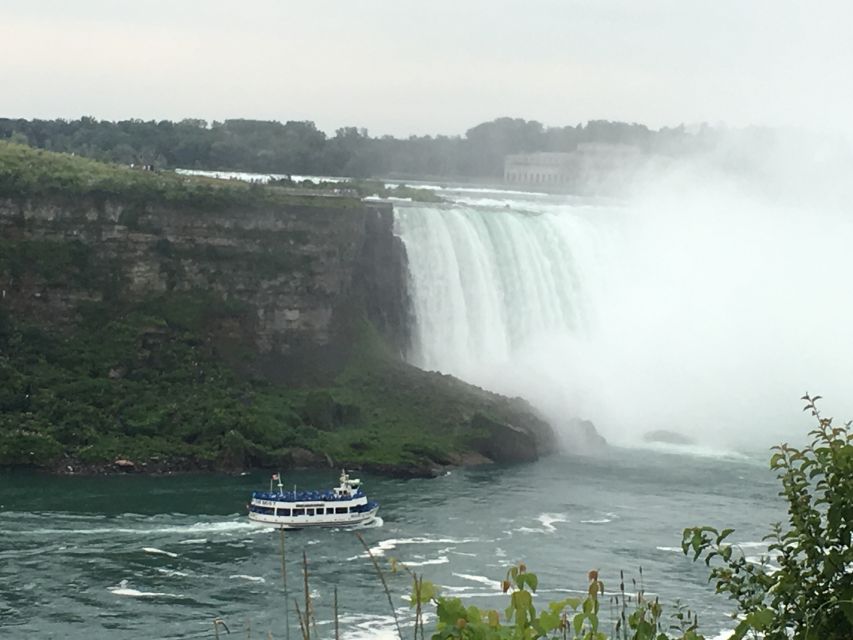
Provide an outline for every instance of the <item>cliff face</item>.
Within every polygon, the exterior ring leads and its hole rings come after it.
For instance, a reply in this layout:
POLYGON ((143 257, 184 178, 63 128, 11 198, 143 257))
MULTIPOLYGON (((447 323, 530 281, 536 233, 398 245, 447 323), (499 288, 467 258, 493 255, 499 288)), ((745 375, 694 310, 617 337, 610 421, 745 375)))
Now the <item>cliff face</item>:
POLYGON ((394 234, 392 206, 339 196, 309 196, 282 189, 140 171, 0 143, 0 465, 33 465, 65 470, 111 468, 116 459, 146 469, 210 469, 344 464, 406 475, 430 475, 447 463, 528 461, 553 448, 553 432, 523 400, 503 398, 453 378, 411 367, 400 356, 408 342, 407 264, 404 246, 394 234))
POLYGON ((350 316, 362 311, 393 345, 402 348, 406 340, 405 252, 398 238, 393 235, 393 211, 390 205, 377 203, 343 206, 328 197, 329 206, 274 205, 260 209, 208 211, 151 204, 134 206, 89 198, 70 202, 6 198, 0 202, 0 236, 17 258, 1 273, 4 302, 13 313, 60 322, 71 322, 80 303, 119 297, 131 300, 157 295, 207 292, 241 310, 236 324, 232 316, 213 329, 220 339, 250 342, 262 359, 286 373, 291 359, 304 369, 308 356, 334 364, 333 350, 338 349, 350 316), (67 262, 52 270, 44 262, 60 260, 71 249, 67 262))

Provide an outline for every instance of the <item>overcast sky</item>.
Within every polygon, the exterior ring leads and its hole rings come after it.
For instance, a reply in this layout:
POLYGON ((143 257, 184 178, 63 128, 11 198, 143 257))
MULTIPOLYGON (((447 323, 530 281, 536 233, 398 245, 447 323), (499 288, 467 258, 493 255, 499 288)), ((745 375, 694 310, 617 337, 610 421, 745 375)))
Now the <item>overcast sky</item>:
POLYGON ((139 0, 124 2, 101 0, 0 0, 0 116, 34 118, 94 116, 105 119, 255 118, 285 120, 311 119, 327 132, 344 125, 366 126, 373 134, 459 133, 476 124, 503 115, 536 119, 550 125, 574 124, 592 119, 635 121, 655 127, 698 122, 803 126, 853 131, 853 0, 528 0, 524 2, 492 0, 306 0, 242 1, 139 0))

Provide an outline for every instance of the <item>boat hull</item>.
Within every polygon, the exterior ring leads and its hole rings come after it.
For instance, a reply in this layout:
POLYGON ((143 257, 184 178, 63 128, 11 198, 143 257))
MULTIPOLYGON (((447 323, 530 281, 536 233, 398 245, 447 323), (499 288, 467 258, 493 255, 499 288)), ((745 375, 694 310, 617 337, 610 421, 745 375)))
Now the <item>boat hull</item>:
POLYGON ((269 515, 251 512, 249 514, 249 520, 254 524, 273 528, 286 529, 327 528, 340 528, 360 526, 375 521, 379 508, 378 506, 368 511, 336 515, 327 519, 316 516, 283 516, 269 515))

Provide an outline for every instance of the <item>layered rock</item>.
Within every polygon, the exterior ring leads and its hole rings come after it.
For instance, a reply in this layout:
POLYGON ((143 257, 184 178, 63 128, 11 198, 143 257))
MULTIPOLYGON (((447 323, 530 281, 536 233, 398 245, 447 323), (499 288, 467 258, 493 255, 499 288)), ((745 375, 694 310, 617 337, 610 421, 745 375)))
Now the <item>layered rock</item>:
POLYGON ((340 330, 340 317, 362 310, 392 343, 401 347, 407 339, 404 248, 393 234, 393 209, 382 202, 347 207, 329 197, 320 199, 319 206, 270 206, 262 209, 208 211, 158 205, 127 205, 114 201, 6 198, 0 202, 0 227, 4 240, 37 244, 41 253, 50 253, 55 243, 74 243, 85 263, 48 277, 38 263, 27 265, 23 273, 6 273, 4 302, 13 312, 71 322, 76 305, 84 301, 100 301, 115 295, 138 300, 152 295, 202 291, 244 308, 239 326, 227 325, 218 328, 225 334, 249 339, 260 355, 274 355, 282 370, 287 369, 287 357, 334 346, 340 330), (86 278, 85 270, 99 275, 86 278))

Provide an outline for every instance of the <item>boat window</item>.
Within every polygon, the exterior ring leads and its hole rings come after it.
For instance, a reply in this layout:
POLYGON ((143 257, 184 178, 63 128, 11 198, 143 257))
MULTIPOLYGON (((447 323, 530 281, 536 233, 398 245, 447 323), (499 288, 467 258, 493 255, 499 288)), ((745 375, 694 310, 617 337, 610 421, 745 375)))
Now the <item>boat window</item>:
POLYGON ((269 507, 255 506, 251 509, 256 513, 264 515, 274 515, 274 509, 269 507))
POLYGON ((335 513, 340 514, 348 513, 347 512, 347 508, 345 507, 338 507, 335 509, 335 513))
POLYGON ((312 516, 315 514, 315 510, 313 508, 310 508, 306 509, 306 515, 311 516, 312 516))
POLYGON ((294 516, 300 516, 305 515, 305 509, 293 509, 292 514, 294 516))
POLYGON ((290 516, 291 514, 291 509, 289 508, 279 508, 277 511, 277 515, 280 516, 290 516))

